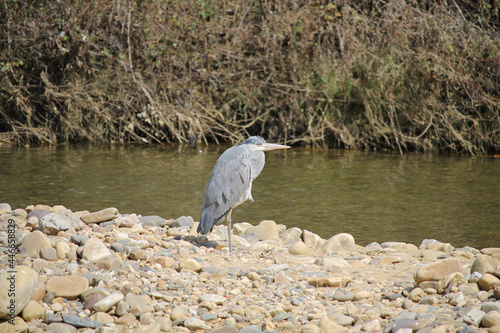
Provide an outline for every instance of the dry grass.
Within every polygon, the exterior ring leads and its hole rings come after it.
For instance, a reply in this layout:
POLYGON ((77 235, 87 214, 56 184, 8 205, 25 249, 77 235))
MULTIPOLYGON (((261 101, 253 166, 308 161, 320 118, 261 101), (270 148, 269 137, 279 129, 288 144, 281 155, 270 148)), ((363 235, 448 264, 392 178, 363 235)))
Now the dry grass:
POLYGON ((195 142, 227 140, 235 142, 256 133, 283 142, 354 148, 384 148, 403 151, 450 150, 474 154, 500 151, 500 47, 499 0, 480 3, 456 0, 447 5, 409 1, 259 1, 233 2, 220 0, 156 1, 73 1, 64 2, 42 1, 8 1, 1 4, 0 49, 0 132, 9 133, 1 138, 22 144, 86 141, 195 142))

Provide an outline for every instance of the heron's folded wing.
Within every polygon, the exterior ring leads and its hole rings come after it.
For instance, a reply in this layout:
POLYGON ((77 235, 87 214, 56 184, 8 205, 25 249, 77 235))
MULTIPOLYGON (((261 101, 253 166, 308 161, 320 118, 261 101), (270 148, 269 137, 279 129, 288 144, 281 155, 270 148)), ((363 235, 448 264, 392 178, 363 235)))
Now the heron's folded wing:
POLYGON ((202 219, 201 224, 207 223, 212 225, 208 228, 211 230, 216 223, 236 204, 240 202, 251 182, 251 164, 247 154, 232 154, 229 150, 220 157, 211 174, 206 188, 204 205, 202 211, 202 219))

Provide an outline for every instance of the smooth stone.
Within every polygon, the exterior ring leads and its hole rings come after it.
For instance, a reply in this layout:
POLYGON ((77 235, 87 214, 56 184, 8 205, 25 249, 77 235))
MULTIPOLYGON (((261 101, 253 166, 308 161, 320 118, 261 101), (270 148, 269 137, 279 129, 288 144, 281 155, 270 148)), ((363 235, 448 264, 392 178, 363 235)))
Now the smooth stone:
POLYGON ((334 236, 324 242, 321 247, 322 252, 327 255, 331 253, 336 251, 343 252, 352 252, 356 250, 355 240, 353 236, 347 233, 341 233, 334 236))
POLYGON ((339 288, 334 294, 332 298, 335 300, 342 302, 354 300, 354 294, 350 291, 344 290, 346 289, 339 288))
POLYGON ((218 315, 213 313, 209 313, 207 314, 201 315, 201 319, 204 321, 210 321, 218 318, 218 315))
POLYGON ((39 258, 40 250, 45 247, 52 247, 52 242, 42 231, 36 230, 26 236, 20 246, 24 246, 26 249, 26 254, 32 257, 39 258))
POLYGON ((99 211, 86 214, 85 214, 80 217, 82 221, 86 223, 87 224, 95 223, 99 223, 117 218, 120 216, 118 209, 114 208, 115 207, 111 207, 99 211))
POLYGON ((122 316, 128 313, 130 308, 130 306, 125 301, 121 301, 116 304, 116 315, 121 316, 122 316))
POLYGON ((45 247, 40 249, 40 257, 43 259, 50 261, 56 261, 58 260, 57 253, 55 249, 51 247, 45 247))
POLYGON ((85 297, 84 302, 84 308, 86 309, 93 310, 95 304, 106 297, 106 296, 100 293, 94 293, 96 294, 91 294, 85 297))
POLYGON ((500 279, 495 276, 494 275, 489 273, 486 273, 479 279, 478 284, 481 288, 482 289, 488 291, 495 288, 495 287, 500 286, 500 279))
POLYGON ((296 227, 291 227, 293 228, 290 228, 281 233, 280 234, 280 238, 285 242, 288 240, 297 238, 301 238, 302 234, 302 230, 301 229, 296 227))
POLYGON ((194 221, 192 217, 190 216, 182 216, 171 222, 171 227, 178 228, 182 227, 191 228, 193 225, 194 221))
POLYGON ((50 213, 46 215, 41 218, 40 223, 42 231, 48 235, 56 235, 60 231, 65 231, 71 229, 75 230, 79 230, 81 221, 71 210, 67 209, 63 209, 54 213, 50 213))
POLYGON ((89 239, 90 238, 86 235, 85 235, 76 234, 71 236, 71 241, 76 244, 79 245, 85 245, 85 244, 89 239))
POLYGON ((67 243, 63 241, 58 241, 60 242, 57 242, 55 247, 56 253, 58 259, 65 259, 68 255, 70 252, 70 245, 67 243))
POLYGON ((500 312, 496 311, 491 311, 487 313, 486 313, 482 319, 481 322, 481 326, 484 327, 489 328, 495 326, 500 325, 500 312))
POLYGON ((204 321, 194 317, 190 317, 186 319, 185 320, 183 326, 193 331, 199 330, 203 330, 206 328, 206 324, 204 321))
POLYGON ((308 247, 312 249, 313 252, 317 252, 315 251, 321 246, 324 241, 320 236, 307 230, 303 230, 302 237, 303 241, 308 247))
POLYGON ((27 323, 26 323, 22 318, 18 317, 13 318, 14 322, 13 325, 10 321, 6 321, 0 324, 0 332, 5 333, 25 333, 29 332, 27 323))
POLYGON ((137 320, 134 314, 132 313, 127 313, 116 320, 116 324, 119 325, 123 325, 128 326, 135 322, 137 320))
POLYGON ((199 298, 200 302, 212 302, 216 304, 223 304, 227 299, 223 296, 216 294, 201 294, 199 298))
POLYGON ((13 270, 9 268, 3 271, 0 277, 0 318, 11 319, 10 314, 18 315, 28 303, 33 295, 34 295, 38 287, 38 273, 31 268, 24 266, 15 266, 13 270), (11 291, 15 292, 15 297, 12 298, 9 294, 11 291), (11 303, 13 299, 15 303, 11 303))
POLYGON ((11 208, 10 204, 6 203, 0 203, 0 215, 7 213, 8 213, 12 212, 12 208, 11 208))
POLYGON ((410 292, 408 298, 414 302, 419 302, 422 298, 426 296, 426 294, 420 287, 416 287, 410 292))
POLYGON ((124 295, 121 293, 112 293, 111 295, 107 296, 96 303, 94 304, 93 309, 96 311, 100 311, 105 312, 112 308, 116 304, 124 299, 124 295))
POLYGON ((69 324, 63 323, 56 322, 49 324, 46 328, 46 332, 53 333, 75 333, 77 330, 77 328, 69 324))
POLYGON ((110 251, 99 238, 90 238, 83 247, 82 258, 94 263, 112 254, 110 251))
POLYGON ((101 259, 95 263, 95 266, 101 269, 108 271, 114 271, 119 270, 121 269, 122 261, 121 257, 117 255, 111 254, 101 259))
POLYGON ((279 240, 279 228, 275 221, 269 220, 263 220, 257 226, 253 226, 249 228, 245 231, 245 234, 257 234, 260 241, 273 240, 279 240))
POLYGON ((28 304, 26 306, 22 311, 22 318, 26 321, 28 322, 34 319, 42 319, 44 316, 46 311, 44 307, 38 302, 33 300, 30 300, 28 304))
POLYGON ((318 326, 313 324, 307 324, 303 326, 302 327, 300 332, 303 333, 323 333, 322 329, 318 326))
MULTIPOLYGON (((235 326, 223 326, 225 327, 218 328, 211 331, 209 332, 212 333, 238 333, 238 330, 235 326)), ((239 332, 240 333, 262 333, 262 329, 259 326, 255 325, 249 325, 249 326, 242 328, 239 332)))
POLYGON ((202 266, 197 260, 190 258, 189 259, 183 260, 180 261, 180 266, 179 264, 180 269, 183 269, 195 272, 199 272, 202 270, 202 266))
POLYGON ((500 302, 496 301, 498 302, 485 302, 481 304, 481 311, 483 311, 486 313, 490 312, 491 311, 496 311, 500 312, 500 302))
POLYGON ((45 215, 49 214, 49 211, 45 209, 35 209, 28 213, 27 218, 35 217, 39 220, 41 220, 45 215))
POLYGON ((146 295, 135 295, 131 293, 127 293, 124 299, 124 300, 130 307, 130 311, 134 310, 134 309, 138 311, 139 313, 154 312, 154 308, 152 305, 152 301, 150 296, 146 295))
POLYGON ((423 281, 438 281, 447 276, 453 273, 457 272, 461 273, 462 269, 462 265, 458 259, 449 257, 451 258, 442 259, 425 265, 419 268, 414 274, 414 280, 417 284, 423 281))
POLYGON ((139 248, 132 248, 129 253, 128 256, 131 260, 146 260, 147 258, 147 256, 146 251, 143 250, 139 248))
POLYGON ((96 328, 102 326, 100 322, 93 320, 89 318, 81 318, 76 315, 68 314, 70 315, 65 315, 63 314, 62 316, 64 323, 71 325, 77 328, 89 327, 90 328, 96 328))
POLYGON ((172 322, 170 319, 170 318, 163 316, 159 317, 155 317, 155 323, 159 325, 160 326, 160 330, 164 332, 170 332, 172 329, 172 322))
POLYGON ((354 318, 351 317, 343 314, 337 313, 330 313, 326 316, 328 316, 328 320, 329 319, 335 323, 342 326, 351 326, 354 321, 354 318))
POLYGON ((326 257, 321 260, 321 265, 328 269, 341 269, 341 268, 349 266, 349 262, 346 260, 342 258, 334 257, 326 257))
POLYGON ((38 279, 38 283, 37 288, 34 294, 32 295, 31 300, 33 300, 37 302, 42 301, 46 293, 46 287, 45 283, 39 280, 38 279))
POLYGON ((471 274, 475 272, 477 272, 481 274, 485 274, 486 272, 491 271, 496 269, 500 262, 500 261, 488 255, 479 254, 476 258, 472 265, 470 270, 471 274))
POLYGON ((493 258, 500 259, 500 248, 485 248, 481 249, 481 251, 482 255, 483 254, 492 256, 493 258))
POLYGON ((152 261, 154 264, 158 264, 163 268, 172 268, 175 260, 171 257, 167 256, 154 256, 152 260, 152 261))
POLYGON ((332 287, 345 287, 351 280, 350 278, 332 277, 313 277, 307 280, 309 285, 319 287, 323 287, 327 286, 332 287))
POLYGON ((289 253, 295 255, 300 255, 313 256, 313 253, 311 249, 301 240, 300 240, 296 242, 289 247, 289 253))
POLYGON ((318 327, 322 329, 324 333, 333 333, 340 332, 344 331, 344 327, 333 321, 326 315, 324 315, 321 319, 318 324, 318 327))
POLYGON ((150 313, 145 313, 140 316, 139 321, 141 325, 149 325, 155 323, 154 316, 150 313))
POLYGON ((178 305, 172 309, 170 316, 170 319, 173 321, 184 320, 190 317, 190 314, 188 308, 183 305, 178 305))
POLYGON ((148 216, 139 216, 138 219, 140 223, 144 226, 155 226, 164 227, 167 225, 168 221, 165 219, 157 215, 150 215, 148 216))
POLYGON ((89 285, 89 281, 85 277, 79 276, 54 276, 49 279, 46 286, 47 292, 48 293, 54 292, 58 297, 62 297, 70 299, 75 299, 79 297, 82 293, 88 289, 89 285))
POLYGON ((102 325, 104 326, 109 324, 113 324, 114 322, 114 318, 110 315, 104 312, 97 312, 88 318, 90 318, 92 320, 98 321, 102 325))
POLYGON ((403 329, 410 329, 410 332, 413 325, 414 326, 417 322, 415 319, 411 318, 401 318, 403 319, 396 320, 393 325, 392 328, 392 332, 397 332, 402 330, 403 329))

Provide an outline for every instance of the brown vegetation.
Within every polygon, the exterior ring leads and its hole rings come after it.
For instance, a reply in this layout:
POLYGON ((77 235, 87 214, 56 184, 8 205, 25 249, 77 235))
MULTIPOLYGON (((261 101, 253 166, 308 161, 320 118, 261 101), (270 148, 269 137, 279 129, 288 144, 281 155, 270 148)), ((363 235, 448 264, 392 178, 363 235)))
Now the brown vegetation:
POLYGON ((92 0, 48 1, 2 1, 0 12, 0 129, 4 139, 22 144, 89 141, 198 142, 229 140, 235 142, 253 133, 284 142, 316 144, 352 148, 386 148, 396 150, 455 150, 473 154, 500 151, 500 0, 475 2, 462 0, 444 2, 352 0, 324 1, 231 1, 217 0, 155 1, 92 0))

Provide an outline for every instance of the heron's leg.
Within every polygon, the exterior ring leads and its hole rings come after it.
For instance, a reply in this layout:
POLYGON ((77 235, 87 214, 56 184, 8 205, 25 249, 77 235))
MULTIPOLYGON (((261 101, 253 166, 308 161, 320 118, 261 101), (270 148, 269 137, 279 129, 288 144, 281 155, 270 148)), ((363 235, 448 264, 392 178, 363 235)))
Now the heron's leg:
POLYGON ((234 253, 232 247, 232 243, 231 236, 232 232, 231 223, 231 218, 232 208, 231 208, 228 213, 226 218, 228 231, 229 248, 229 252, 232 253, 234 253))

